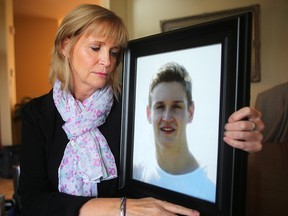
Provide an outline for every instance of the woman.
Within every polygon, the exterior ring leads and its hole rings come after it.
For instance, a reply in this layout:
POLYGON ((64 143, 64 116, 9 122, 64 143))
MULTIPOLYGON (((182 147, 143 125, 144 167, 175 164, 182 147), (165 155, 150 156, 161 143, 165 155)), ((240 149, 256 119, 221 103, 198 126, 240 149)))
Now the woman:
MULTIPOLYGON (((53 88, 48 94, 33 100, 26 106, 23 112, 23 124, 21 158, 21 171, 19 183, 19 190, 22 208, 24 215, 110 215, 165 215, 200 215, 197 211, 152 198, 132 199, 119 198, 117 171, 119 167, 119 147, 121 107, 119 100, 119 88, 116 69, 121 59, 121 55, 128 41, 128 34, 120 18, 110 11, 99 6, 86 4, 78 6, 65 17, 60 25, 56 35, 50 74, 50 78, 53 88)), ((232 115, 226 126, 226 133, 224 139, 229 145, 249 151, 258 151, 261 147, 263 125, 259 111, 248 108, 243 108, 232 115), (250 121, 240 121, 247 117, 250 121)))

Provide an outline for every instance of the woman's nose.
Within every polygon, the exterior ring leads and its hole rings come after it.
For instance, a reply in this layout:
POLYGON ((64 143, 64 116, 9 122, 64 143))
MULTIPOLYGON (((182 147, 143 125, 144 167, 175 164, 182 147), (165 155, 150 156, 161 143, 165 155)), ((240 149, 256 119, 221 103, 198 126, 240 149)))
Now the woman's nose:
POLYGON ((99 60, 100 64, 101 64, 107 67, 108 66, 110 65, 110 51, 105 49, 101 50, 101 51, 99 55, 99 60))

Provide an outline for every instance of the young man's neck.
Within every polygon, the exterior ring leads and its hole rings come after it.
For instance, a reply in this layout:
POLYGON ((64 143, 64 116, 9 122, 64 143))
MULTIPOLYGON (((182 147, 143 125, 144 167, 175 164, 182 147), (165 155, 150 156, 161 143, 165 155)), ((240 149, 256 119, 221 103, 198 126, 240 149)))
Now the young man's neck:
POLYGON ((177 175, 185 174, 191 172, 195 170, 200 166, 194 156, 190 153, 188 148, 182 148, 181 150, 165 149, 161 149, 161 151, 158 147, 156 150, 157 158, 157 162, 160 168, 164 170, 166 172, 170 174, 177 175))

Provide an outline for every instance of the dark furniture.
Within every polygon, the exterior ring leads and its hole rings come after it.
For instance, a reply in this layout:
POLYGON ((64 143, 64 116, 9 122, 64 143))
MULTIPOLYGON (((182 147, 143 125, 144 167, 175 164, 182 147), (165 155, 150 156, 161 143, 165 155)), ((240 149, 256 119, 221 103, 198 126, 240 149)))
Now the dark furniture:
POLYGON ((263 150, 259 152, 248 155, 247 191, 246 208, 246 216, 270 216, 274 215, 281 216, 288 216, 288 143, 283 144, 277 143, 265 143, 263 146, 263 150))
POLYGON ((9 146, 1 146, 0 149, 0 177, 5 178, 13 178, 13 166, 15 165, 19 165, 20 155, 20 149, 21 145, 13 145, 9 146))

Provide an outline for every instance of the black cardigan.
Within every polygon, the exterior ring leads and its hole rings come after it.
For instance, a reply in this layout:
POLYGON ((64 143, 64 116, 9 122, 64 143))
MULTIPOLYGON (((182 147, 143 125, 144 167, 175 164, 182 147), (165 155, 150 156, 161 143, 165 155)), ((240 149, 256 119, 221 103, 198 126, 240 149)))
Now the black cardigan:
MULTIPOLYGON (((34 99, 26 105, 23 111, 22 132, 22 142, 20 160, 20 167, 19 192, 22 208, 23 215, 34 216, 32 215, 42 216, 46 215, 53 216, 57 215, 66 216, 78 215, 79 208, 93 197, 84 197, 68 195, 58 191, 58 168, 64 153, 65 148, 68 142, 67 136, 62 128, 64 123, 54 104, 52 90, 49 93, 41 97, 34 99)), ((121 104, 115 100, 110 113, 105 122, 99 129, 105 137, 115 158, 119 174, 120 141, 121 109, 121 104)), ((101 182, 98 186, 98 197, 118 197, 118 178, 115 179, 101 182)))

